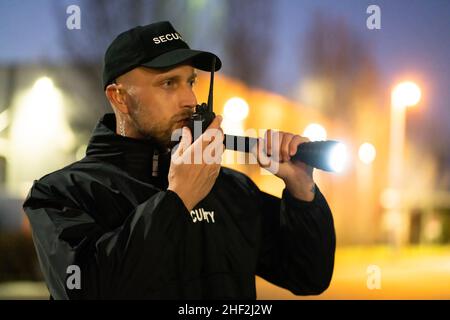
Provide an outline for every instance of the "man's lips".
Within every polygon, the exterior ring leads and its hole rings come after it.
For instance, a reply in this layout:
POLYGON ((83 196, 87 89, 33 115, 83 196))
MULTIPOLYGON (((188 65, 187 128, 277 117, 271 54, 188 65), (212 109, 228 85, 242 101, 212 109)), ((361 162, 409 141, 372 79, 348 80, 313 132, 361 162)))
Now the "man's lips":
POLYGON ((184 117, 183 117, 176 121, 177 122, 188 122, 191 116, 192 115, 188 115, 184 117))
POLYGON ((184 118, 177 121, 176 122, 177 125, 186 126, 189 124, 189 120, 190 118, 188 117, 186 118, 184 118))

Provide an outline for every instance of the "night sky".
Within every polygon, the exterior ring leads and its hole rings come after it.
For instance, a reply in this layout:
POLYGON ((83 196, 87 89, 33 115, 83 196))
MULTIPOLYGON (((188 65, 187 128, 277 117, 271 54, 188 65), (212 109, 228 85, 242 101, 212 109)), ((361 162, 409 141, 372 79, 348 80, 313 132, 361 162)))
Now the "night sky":
MULTIPOLYGON (((274 0, 277 7, 275 18, 271 27, 277 31, 276 48, 270 68, 273 81, 273 90, 283 94, 290 94, 302 78, 301 72, 305 67, 292 48, 292 37, 303 37, 310 24, 315 12, 319 9, 327 14, 345 19, 350 27, 366 40, 372 49, 381 77, 381 85, 388 93, 393 84, 404 77, 412 76, 423 88, 423 99, 420 114, 420 129, 424 131, 432 130, 434 135, 448 141, 450 136, 450 85, 450 0, 392 0, 388 1, 342 0, 338 1, 332 0, 299 1, 293 0, 274 0), (380 5, 381 11, 381 30, 367 30, 366 25, 367 14, 365 9, 372 4, 380 5)), ((56 61, 65 61, 64 51, 60 44, 54 10, 51 0, 0 0, 0 64, 17 63, 27 63, 45 60, 56 61)), ((77 1, 67 1, 68 4, 77 4, 77 1)))

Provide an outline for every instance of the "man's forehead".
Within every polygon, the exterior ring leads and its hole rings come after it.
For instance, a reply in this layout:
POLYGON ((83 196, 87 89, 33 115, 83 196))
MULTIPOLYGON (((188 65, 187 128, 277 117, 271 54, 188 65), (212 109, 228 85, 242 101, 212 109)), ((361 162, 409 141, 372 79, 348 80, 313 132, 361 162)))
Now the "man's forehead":
POLYGON ((152 68, 141 66, 137 67, 126 73, 116 78, 123 83, 139 81, 157 80, 161 78, 172 77, 185 77, 189 78, 197 76, 195 68, 188 64, 183 64, 185 65, 180 65, 173 68, 159 69, 152 68))
POLYGON ((173 68, 161 69, 157 69, 145 67, 139 67, 142 71, 148 74, 150 74, 156 77, 163 77, 173 75, 178 75, 180 76, 185 75, 189 77, 194 75, 195 77, 196 73, 195 68, 188 64, 182 64, 184 65, 180 65, 173 68))

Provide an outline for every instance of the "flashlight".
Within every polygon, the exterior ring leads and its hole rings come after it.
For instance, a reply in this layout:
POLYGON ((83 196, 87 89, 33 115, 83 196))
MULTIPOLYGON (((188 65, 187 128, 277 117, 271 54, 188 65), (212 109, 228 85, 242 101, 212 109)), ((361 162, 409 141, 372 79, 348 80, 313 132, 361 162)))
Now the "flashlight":
MULTIPOLYGON (((290 159, 294 161, 300 161, 315 168, 331 172, 340 172, 345 168, 347 153, 343 144, 337 141, 330 140, 320 141, 306 142, 299 145, 296 154, 290 159)), ((195 111, 191 117, 188 125, 193 135, 194 140, 200 136, 206 129, 216 116, 213 110, 213 91, 215 64, 215 59, 213 57, 210 78, 210 85, 208 98, 208 102, 196 106, 195 111), (195 130, 196 123, 201 130, 195 130)), ((224 139, 225 149, 249 153, 257 143, 258 139, 249 137, 229 135, 225 134, 224 139)))
MULTIPOLYGON (((321 170, 331 172, 342 172, 345 168, 347 160, 347 153, 345 145, 340 142, 332 140, 327 140, 321 141, 306 142, 299 145, 294 156, 291 157, 291 161, 300 161, 308 165, 321 170)), ((230 135, 224 134, 224 140, 225 148, 229 150, 239 151, 248 153, 256 146, 258 139, 249 137, 230 135)))

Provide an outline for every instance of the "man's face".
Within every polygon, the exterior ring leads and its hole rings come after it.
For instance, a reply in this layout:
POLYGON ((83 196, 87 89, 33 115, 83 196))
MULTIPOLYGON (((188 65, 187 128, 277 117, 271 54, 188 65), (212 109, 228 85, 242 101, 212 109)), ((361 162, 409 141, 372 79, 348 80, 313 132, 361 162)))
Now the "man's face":
POLYGON ((117 83, 123 84, 124 88, 127 92, 127 102, 129 113, 130 126, 137 138, 154 138, 160 144, 164 146, 170 146, 172 132, 181 127, 187 125, 187 119, 193 114, 193 109, 197 103, 196 97, 193 91, 193 85, 196 79, 196 74, 194 68, 189 65, 182 65, 169 70, 159 70, 142 67, 137 68, 118 78, 117 83))

